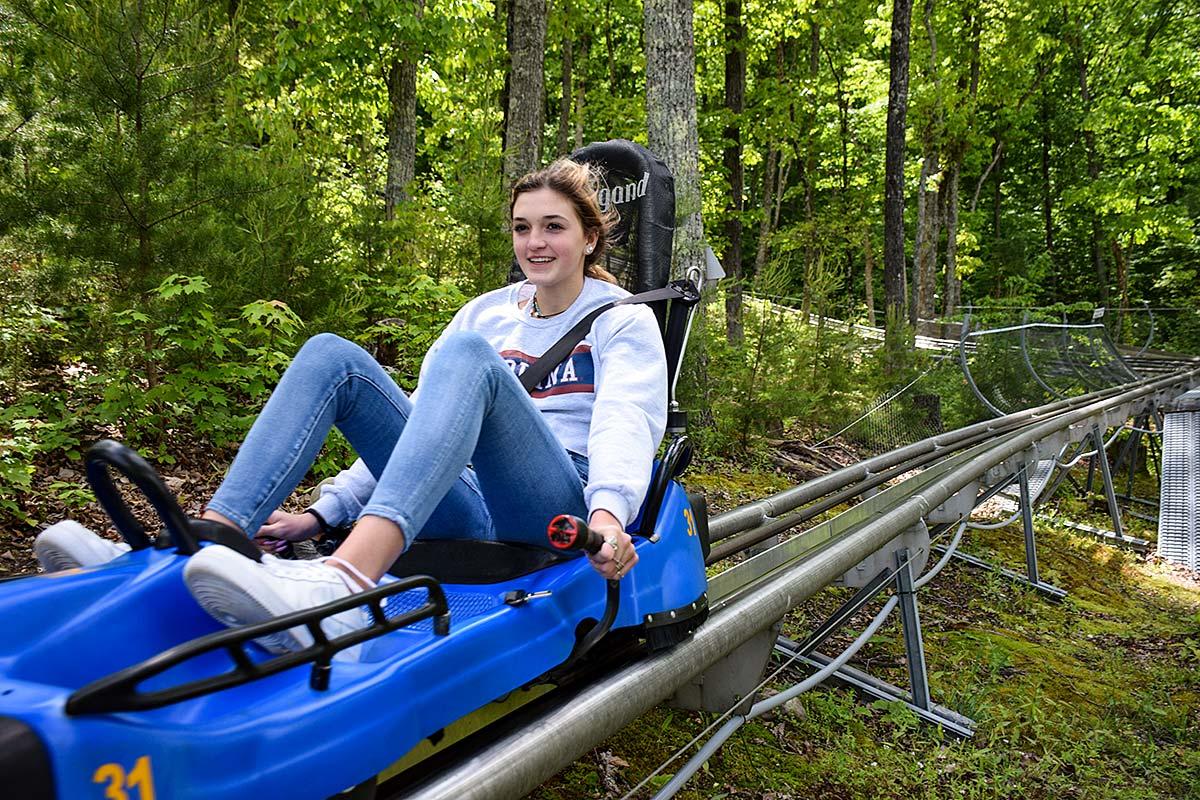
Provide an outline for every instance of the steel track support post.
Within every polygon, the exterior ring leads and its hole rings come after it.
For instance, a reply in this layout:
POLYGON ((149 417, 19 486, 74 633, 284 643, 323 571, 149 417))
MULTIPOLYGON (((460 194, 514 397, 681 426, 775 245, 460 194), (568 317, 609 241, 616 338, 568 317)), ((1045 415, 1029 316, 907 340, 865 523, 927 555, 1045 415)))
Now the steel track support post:
POLYGON ((1085 492, 1089 495, 1093 492, 1094 486, 1094 481, 1096 470, 1096 458, 1105 458, 1101 443, 1096 445, 1097 453, 1089 458, 1089 462, 1088 473, 1085 485, 1085 492))
MULTIPOLYGON (((1126 463, 1135 444, 1136 430, 1131 430, 1130 434, 1122 444, 1116 460, 1111 465, 1111 470, 1115 473, 1119 473, 1126 463)), ((1135 429, 1139 426, 1139 419, 1135 418, 1134 425, 1135 429)))
MULTIPOLYGON (((1156 434, 1147 435, 1148 455, 1148 467, 1152 468, 1155 480, 1161 485, 1162 458, 1156 434)), ((1165 429, 1165 422, 1161 422, 1161 414, 1156 410, 1155 417, 1157 430, 1160 436, 1165 429)))
POLYGON ((810 635, 796 650, 802 655, 808 656, 824 643, 828 638, 845 624, 857 612, 894 579, 889 570, 883 570, 872 580, 861 588, 819 626, 810 635))
MULTIPOLYGON (((1070 482, 1077 491, 1081 491, 1081 488, 1075 478, 1071 476, 1069 469, 1057 468, 1057 473, 1049 485, 1041 494, 1044 503, 1050 500, 1054 495, 1065 480, 1070 482)), ((1078 445, 1067 459, 1067 464, 1082 452, 1086 439, 1078 445)))
POLYGON ((1018 473, 1021 513, 1024 535, 1027 574, 1030 582, 1035 585, 1040 585, 1041 582, 1039 578, 1035 535, 1032 516, 1032 505, 1030 495, 1027 471, 1027 466, 1022 466, 1018 473))
POLYGON ((1113 523, 1114 531, 1120 539, 1124 537, 1120 509, 1117 503, 1112 476, 1104 446, 1103 435, 1098 425, 1094 425, 1092 429, 1092 436, 1096 452, 1093 462, 1098 463, 1104 485, 1105 495, 1109 513, 1113 523))
POLYGON ((897 565, 896 585, 900 603, 901 618, 910 680, 910 690, 913 704, 923 710, 928 711, 932 705, 928 683, 919 614, 907 548, 902 548, 894 553, 897 565))
POLYGON ((1149 429, 1148 414, 1135 420, 1135 426, 1138 430, 1133 431, 1126 449, 1129 454, 1129 459, 1125 494, 1128 501, 1132 503, 1134 481, 1136 472, 1137 460, 1142 434, 1141 429, 1149 429))

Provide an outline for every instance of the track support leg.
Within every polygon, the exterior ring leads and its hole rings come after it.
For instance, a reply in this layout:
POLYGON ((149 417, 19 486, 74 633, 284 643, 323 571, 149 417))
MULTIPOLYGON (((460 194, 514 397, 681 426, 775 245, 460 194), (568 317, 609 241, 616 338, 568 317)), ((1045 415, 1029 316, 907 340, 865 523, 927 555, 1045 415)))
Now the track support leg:
MULTIPOLYGON (((1078 492, 1082 493, 1083 490, 1076 479, 1071 475, 1069 469, 1058 469, 1057 473, 1049 485, 1042 493, 1043 502, 1047 501, 1054 496, 1058 489, 1064 481, 1069 481, 1078 492)), ((1085 442, 1081 442, 1074 450, 1067 459, 1068 462, 1072 460, 1082 452, 1085 442)))
MULTIPOLYGON (((1162 459, 1159 447, 1157 435, 1147 435, 1148 452, 1148 456, 1147 462, 1155 480, 1161 484, 1162 477, 1161 472, 1161 467, 1162 459)), ((1159 435, 1162 435, 1165 430, 1165 423, 1161 422, 1161 414, 1156 412, 1154 418, 1159 435)))
POLYGON ((919 614, 908 548, 901 548, 893 552, 895 571, 889 568, 882 571, 836 611, 801 644, 779 637, 775 649, 783 657, 800 661, 818 669, 829 665, 832 659, 816 651, 817 647, 846 622, 872 598, 891 586, 897 590, 911 689, 907 691, 847 665, 843 666, 831 675, 831 680, 847 685, 866 698, 903 703, 920 719, 939 726, 951 734, 964 738, 972 737, 975 725, 971 719, 933 702, 930 693, 919 614))
POLYGON ((1141 429, 1148 429, 1148 416, 1144 416, 1134 421, 1138 430, 1133 431, 1125 450, 1128 455, 1126 490, 1125 494, 1127 498, 1132 498, 1137 464, 1137 457, 1139 452, 1142 433, 1141 429))
POLYGON ((1107 506, 1114 527, 1114 531, 1119 538, 1123 537, 1123 533, 1120 509, 1117 503, 1112 475, 1104 448, 1103 435, 1098 425, 1092 427, 1092 436, 1096 452, 1092 464, 1098 464, 1103 482, 1107 506))
POLYGON ((1037 586, 1041 584, 1038 572, 1038 566, 1035 534, 1032 517, 1032 504, 1030 494, 1027 470, 1027 466, 1022 466, 1018 474, 1022 523, 1023 525, 1027 573, 1029 581, 1032 585, 1037 586))
POLYGON ((897 565, 896 586, 900 601, 899 605, 909 673, 912 703, 924 711, 930 711, 931 701, 927 675, 919 613, 909 559, 909 552, 905 547, 895 552, 897 565))

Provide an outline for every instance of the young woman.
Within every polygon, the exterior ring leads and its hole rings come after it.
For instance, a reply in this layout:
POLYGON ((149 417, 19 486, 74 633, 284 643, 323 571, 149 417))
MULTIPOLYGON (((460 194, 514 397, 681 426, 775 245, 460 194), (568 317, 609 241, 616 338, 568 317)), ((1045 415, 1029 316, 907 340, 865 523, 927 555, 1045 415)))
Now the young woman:
MULTIPOLYGON (((624 529, 636 515, 650 481, 653 455, 664 432, 666 413, 666 361, 653 313, 641 305, 618 306, 599 316, 586 339, 529 395, 516 377, 592 309, 627 295, 598 264, 604 253, 611 222, 597 204, 597 177, 590 167, 563 160, 522 178, 513 188, 510 209, 513 249, 526 281, 478 296, 459 311, 426 355, 414 396, 407 397, 367 352, 347 341, 326 333, 309 339, 285 372, 203 515, 267 542, 304 539, 355 519, 353 531, 331 558, 288 562, 268 555, 258 564, 224 547, 212 544, 190 558, 183 575, 194 597, 215 618, 230 625, 248 624, 324 603, 374 586, 415 538, 477 538, 545 545, 546 524, 560 512, 585 517, 606 542, 591 564, 605 578, 621 578, 639 559, 624 529), (360 457, 303 515, 276 510, 302 480, 334 425, 346 436, 360 457)), ((261 643, 276 653, 296 650, 312 642, 302 627, 274 635, 261 643)), ((367 624, 362 608, 326 620, 325 631, 333 637, 367 624)))

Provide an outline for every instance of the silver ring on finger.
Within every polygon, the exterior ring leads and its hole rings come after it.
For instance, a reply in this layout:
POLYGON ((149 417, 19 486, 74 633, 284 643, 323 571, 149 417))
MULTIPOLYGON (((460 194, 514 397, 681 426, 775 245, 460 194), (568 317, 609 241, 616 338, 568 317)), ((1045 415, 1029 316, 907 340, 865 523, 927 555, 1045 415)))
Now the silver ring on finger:
POLYGON ((609 545, 613 552, 614 561, 616 559, 618 551, 618 539, 614 536, 610 536, 605 539, 604 543, 609 545))

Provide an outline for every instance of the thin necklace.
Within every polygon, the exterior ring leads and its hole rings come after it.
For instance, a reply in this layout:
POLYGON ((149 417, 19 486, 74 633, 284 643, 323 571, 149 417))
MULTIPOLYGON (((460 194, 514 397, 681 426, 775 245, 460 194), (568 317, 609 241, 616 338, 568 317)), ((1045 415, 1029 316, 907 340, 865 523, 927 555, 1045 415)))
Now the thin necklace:
POLYGON ((544 314, 541 310, 538 304, 536 293, 532 296, 531 305, 531 315, 536 318, 541 319, 548 319, 559 315, 565 312, 566 308, 562 311, 549 314, 544 314))

